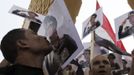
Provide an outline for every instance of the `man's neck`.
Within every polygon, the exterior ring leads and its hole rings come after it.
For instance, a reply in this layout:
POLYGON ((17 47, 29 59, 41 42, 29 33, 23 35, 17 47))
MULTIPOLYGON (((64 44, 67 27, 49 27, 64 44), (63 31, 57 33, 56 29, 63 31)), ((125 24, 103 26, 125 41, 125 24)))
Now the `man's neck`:
POLYGON ((21 53, 21 55, 17 57, 16 62, 18 64, 20 64, 32 67, 41 68, 42 68, 43 61, 44 57, 43 55, 37 55, 39 56, 35 55, 34 55, 30 53, 21 53))

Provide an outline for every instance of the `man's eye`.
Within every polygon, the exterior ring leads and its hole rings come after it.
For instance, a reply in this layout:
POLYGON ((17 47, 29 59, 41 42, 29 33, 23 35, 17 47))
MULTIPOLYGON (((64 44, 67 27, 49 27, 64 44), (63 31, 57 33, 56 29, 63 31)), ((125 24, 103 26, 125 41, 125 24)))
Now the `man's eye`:
POLYGON ((95 61, 93 64, 93 65, 97 65, 101 63, 98 61, 95 61))

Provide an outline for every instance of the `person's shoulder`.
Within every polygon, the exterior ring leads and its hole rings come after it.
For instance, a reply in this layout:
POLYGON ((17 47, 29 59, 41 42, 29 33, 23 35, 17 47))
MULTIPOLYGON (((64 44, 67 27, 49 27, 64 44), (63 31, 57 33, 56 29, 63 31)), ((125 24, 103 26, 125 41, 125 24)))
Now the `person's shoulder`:
POLYGON ((12 72, 13 74, 12 70, 13 72, 13 67, 11 66, 7 66, 5 67, 1 67, 0 70, 0 75, 13 75, 12 72))

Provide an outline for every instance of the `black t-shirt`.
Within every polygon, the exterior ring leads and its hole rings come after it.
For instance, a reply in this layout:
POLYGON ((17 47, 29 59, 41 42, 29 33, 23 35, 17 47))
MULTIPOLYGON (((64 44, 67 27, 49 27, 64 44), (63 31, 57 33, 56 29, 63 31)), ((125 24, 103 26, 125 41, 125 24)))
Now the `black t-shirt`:
POLYGON ((0 75, 43 75, 43 70, 39 68, 36 68, 23 65, 17 64, 16 65, 8 66, 9 67, 0 68, 0 75))

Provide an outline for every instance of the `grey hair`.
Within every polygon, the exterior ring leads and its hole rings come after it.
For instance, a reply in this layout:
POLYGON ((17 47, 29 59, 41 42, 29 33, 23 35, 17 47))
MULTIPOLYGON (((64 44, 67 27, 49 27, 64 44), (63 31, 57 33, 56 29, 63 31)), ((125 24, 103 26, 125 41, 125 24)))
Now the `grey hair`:
POLYGON ((44 24, 46 35, 49 36, 56 31, 57 27, 57 21, 55 17, 53 16, 47 15, 49 16, 46 16, 43 22, 44 24), (50 33, 51 33, 51 34, 50 35, 50 33))

